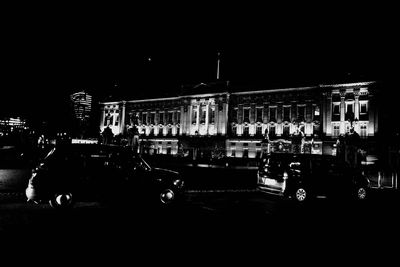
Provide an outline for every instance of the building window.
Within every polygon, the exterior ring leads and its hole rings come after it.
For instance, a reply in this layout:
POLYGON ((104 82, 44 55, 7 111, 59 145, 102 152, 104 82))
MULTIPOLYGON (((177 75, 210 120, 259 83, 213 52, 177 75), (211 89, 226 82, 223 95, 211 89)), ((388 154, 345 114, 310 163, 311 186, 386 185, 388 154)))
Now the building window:
POLYGON ((298 117, 297 117, 299 121, 304 121, 305 119, 305 106, 298 106, 298 117))
POLYGON ((159 115, 159 124, 162 124, 163 126, 164 122, 164 112, 160 112, 159 115))
POLYGON ((207 106, 201 106, 201 115, 200 122, 201 124, 205 124, 206 120, 206 112, 207 106))
POLYGON ((288 121, 289 123, 290 119, 290 106, 284 106, 283 109, 283 119, 284 121, 288 121))
POLYGON ((248 123, 250 122, 250 108, 244 108, 243 111, 244 112, 243 114, 244 118, 243 116, 243 122, 248 123))
POLYGON ((232 136, 236 136, 237 134, 237 126, 235 125, 236 126, 232 126, 232 136))
POLYGON ((276 122, 276 116, 277 108, 275 107, 271 107, 269 108, 270 114, 270 118, 269 120, 273 122, 276 122))
POLYGON ((314 123, 313 126, 313 132, 314 136, 319 136, 320 134, 320 124, 318 123, 314 123))
POLYGON ((257 126, 256 129, 256 136, 262 136, 262 126, 257 126))
POLYGON ((243 134, 243 136, 249 136, 249 127, 244 127, 243 134))
POLYGON ((333 113, 332 111, 333 115, 340 115, 340 104, 334 103, 333 106, 333 113))
POLYGON ((215 107, 213 107, 215 106, 211 107, 210 112, 210 123, 213 124, 215 123, 215 107))
POLYGON ((180 124, 180 116, 181 118, 180 113, 181 115, 180 111, 178 111, 174 114, 176 114, 176 123, 180 124))
POLYGON ((351 120, 355 119, 354 116, 354 103, 347 103, 346 105, 346 109, 345 120, 351 120))
POLYGON ((145 112, 143 113, 142 114, 142 124, 145 124, 143 125, 147 124, 147 113, 145 112))
POLYGON ((360 125, 360 137, 367 137, 367 125, 363 124, 364 125, 360 125))
POLYGON ((109 111, 105 117, 104 124, 104 126, 113 125, 113 117, 109 111))
POLYGON ((232 111, 232 122, 237 123, 238 121, 238 109, 236 108, 235 107, 232 111))
POLYGON ((362 102, 361 104, 360 102, 360 114, 366 114, 367 112, 367 104, 366 102, 362 102))
POLYGON ((243 151, 243 158, 248 158, 248 148, 245 148, 243 151))
POLYGON ((154 136, 154 128, 152 127, 150 127, 149 132, 149 136, 154 136))
POLYGON ((236 149, 234 146, 231 151, 231 155, 232 157, 236 157, 236 149))
POLYGON ((168 131, 167 134, 168 136, 172 136, 172 127, 168 127, 168 131))
POLYGON ((168 112, 167 124, 172 124, 173 122, 173 112, 168 112))
POLYGON ((258 107, 257 109, 256 107, 256 122, 260 122, 260 124, 263 120, 262 119, 262 107, 258 107))
POLYGON ((198 112, 197 108, 198 108, 197 106, 193 106, 192 109, 192 122, 193 124, 197 124, 197 112, 198 112))
POLYGON ((290 126, 288 125, 284 125, 283 128, 283 136, 287 138, 289 137, 290 133, 290 126))
POLYGON ((270 125, 269 128, 269 136, 270 138, 274 138, 276 135, 275 126, 270 125))
POLYGON ((338 103, 334 103, 332 107, 332 121, 340 121, 340 104, 338 103))
POLYGON ((319 121, 320 117, 320 110, 319 106, 315 105, 317 106, 314 106, 314 110, 313 115, 314 116, 313 120, 315 121, 319 121))
POLYGON ((333 125, 333 136, 335 136, 335 137, 339 136, 340 132, 340 126, 336 124, 337 125, 333 125))
POLYGON ((154 125, 155 123, 155 113, 153 112, 151 113, 150 114, 150 124, 154 125))
POLYGON ((113 125, 118 126, 119 120, 119 114, 116 114, 115 119, 115 124, 113 125))

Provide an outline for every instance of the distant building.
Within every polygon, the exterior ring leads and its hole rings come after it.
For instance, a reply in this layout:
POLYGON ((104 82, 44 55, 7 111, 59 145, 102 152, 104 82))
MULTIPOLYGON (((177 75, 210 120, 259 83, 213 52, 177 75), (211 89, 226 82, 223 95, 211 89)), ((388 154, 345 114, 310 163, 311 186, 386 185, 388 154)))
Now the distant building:
POLYGON ((27 128, 27 124, 25 119, 22 119, 19 117, 15 118, 8 118, 0 119, 0 132, 5 133, 15 130, 20 130, 25 129, 27 128))
POLYGON ((90 122, 92 111, 92 96, 84 91, 79 92, 75 93, 70 96, 72 106, 74 121, 74 125, 72 135, 82 138, 85 136, 89 129, 90 122))
POLYGON ((373 81, 353 83, 328 84, 306 87, 266 89, 238 88, 230 86, 228 82, 224 83, 200 84, 189 88, 178 96, 160 98, 128 100, 124 101, 99 103, 102 110, 100 129, 110 125, 114 134, 124 134, 128 125, 135 124, 141 134, 141 141, 150 153, 176 154, 180 145, 187 149, 203 153, 212 153, 222 149, 226 156, 255 158, 261 155, 266 134, 268 134, 272 149, 290 150, 292 134, 299 128, 304 135, 304 153, 315 153, 334 154, 336 141, 339 136, 348 132, 352 124, 363 140, 372 140, 378 132, 378 115, 375 95, 377 83, 373 81))
POLYGON ((73 106, 74 115, 76 119, 83 120, 89 120, 91 112, 92 106, 92 96, 88 94, 84 91, 80 91, 80 92, 75 93, 70 96, 73 106))

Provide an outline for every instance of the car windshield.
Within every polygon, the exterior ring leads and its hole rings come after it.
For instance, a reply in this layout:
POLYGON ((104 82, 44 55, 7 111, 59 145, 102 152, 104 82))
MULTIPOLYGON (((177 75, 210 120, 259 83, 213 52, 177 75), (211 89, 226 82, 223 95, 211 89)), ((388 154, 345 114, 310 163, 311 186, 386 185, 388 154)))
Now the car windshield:
POLYGON ((134 158, 134 161, 136 165, 136 167, 147 171, 151 170, 151 168, 149 164, 141 157, 137 155, 136 155, 132 158, 134 158))

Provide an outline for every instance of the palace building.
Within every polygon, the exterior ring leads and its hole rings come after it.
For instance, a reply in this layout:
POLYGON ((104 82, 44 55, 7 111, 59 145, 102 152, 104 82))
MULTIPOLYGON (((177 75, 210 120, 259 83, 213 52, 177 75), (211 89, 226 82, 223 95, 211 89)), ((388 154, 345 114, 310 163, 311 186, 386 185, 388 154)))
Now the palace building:
POLYGON ((115 135, 125 135, 128 125, 136 125, 139 131, 141 147, 149 153, 176 154, 182 149, 198 153, 222 153, 229 157, 241 157, 256 158, 262 153, 263 143, 267 135, 273 149, 288 149, 292 141, 291 137, 298 127, 304 136, 302 151, 306 153, 334 154, 336 141, 340 135, 349 132, 351 125, 364 141, 373 140, 378 131, 378 116, 376 100, 377 83, 373 81, 364 82, 336 84, 323 84, 307 87, 259 89, 235 87, 226 82, 203 84, 189 87, 176 96, 170 97, 142 99, 127 99, 123 101, 101 103, 101 118, 100 129, 102 130, 109 125, 115 135))

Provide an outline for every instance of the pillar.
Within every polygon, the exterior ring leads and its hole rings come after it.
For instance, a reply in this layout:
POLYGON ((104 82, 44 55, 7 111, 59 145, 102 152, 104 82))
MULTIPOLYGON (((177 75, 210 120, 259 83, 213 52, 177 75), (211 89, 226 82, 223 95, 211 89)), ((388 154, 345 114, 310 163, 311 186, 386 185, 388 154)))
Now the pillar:
POLYGON ((345 97, 346 91, 344 90, 340 90, 341 103, 340 106, 340 132, 341 134, 345 134, 346 130, 345 132, 345 97))
POLYGON ((125 132, 125 126, 126 110, 126 101, 121 101, 123 102, 119 105, 122 105, 121 111, 120 122, 120 128, 119 132, 122 134, 126 133, 125 132))

